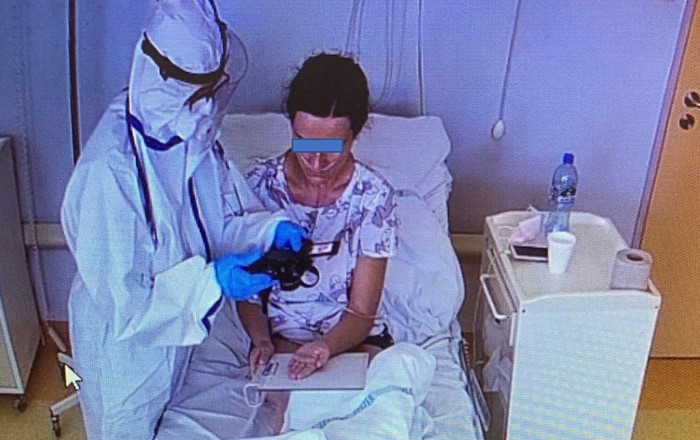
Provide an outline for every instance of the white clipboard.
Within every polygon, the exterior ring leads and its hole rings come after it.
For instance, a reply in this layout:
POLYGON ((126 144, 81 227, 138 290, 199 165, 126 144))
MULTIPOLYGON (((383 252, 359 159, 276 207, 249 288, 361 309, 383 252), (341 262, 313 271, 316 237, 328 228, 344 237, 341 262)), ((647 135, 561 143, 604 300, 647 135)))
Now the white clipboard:
POLYGON ((325 366, 304 379, 290 379, 289 374, 289 364, 292 358, 292 353, 280 353, 274 355, 263 368, 259 369, 251 381, 244 386, 244 395, 246 402, 249 406, 260 406, 263 400, 261 395, 263 391, 328 390, 363 390, 366 384, 366 376, 369 360, 369 353, 344 353, 332 357, 325 366))

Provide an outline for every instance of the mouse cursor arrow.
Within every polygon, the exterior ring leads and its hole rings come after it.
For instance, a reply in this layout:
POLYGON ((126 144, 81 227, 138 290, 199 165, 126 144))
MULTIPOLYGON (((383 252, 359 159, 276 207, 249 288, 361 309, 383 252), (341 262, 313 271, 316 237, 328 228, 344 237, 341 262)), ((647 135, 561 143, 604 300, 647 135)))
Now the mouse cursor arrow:
POLYGON ((69 366, 64 364, 65 372, 65 386, 68 387, 72 384, 75 388, 76 391, 80 389, 79 383, 83 379, 69 366))

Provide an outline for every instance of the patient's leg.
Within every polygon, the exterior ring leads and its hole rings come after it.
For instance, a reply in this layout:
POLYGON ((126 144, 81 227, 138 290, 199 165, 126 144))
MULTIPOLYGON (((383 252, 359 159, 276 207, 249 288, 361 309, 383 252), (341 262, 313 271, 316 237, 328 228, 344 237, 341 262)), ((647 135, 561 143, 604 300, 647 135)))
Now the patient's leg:
POLYGON ((371 344, 360 344, 352 351, 357 352, 369 353, 369 361, 371 362, 374 357, 382 350, 381 348, 371 344))
POLYGON ((389 333, 387 327, 385 326, 381 334, 368 337, 357 346, 353 351, 358 352, 364 352, 369 353, 369 358, 370 362, 381 350, 388 348, 394 344, 394 340, 389 333))

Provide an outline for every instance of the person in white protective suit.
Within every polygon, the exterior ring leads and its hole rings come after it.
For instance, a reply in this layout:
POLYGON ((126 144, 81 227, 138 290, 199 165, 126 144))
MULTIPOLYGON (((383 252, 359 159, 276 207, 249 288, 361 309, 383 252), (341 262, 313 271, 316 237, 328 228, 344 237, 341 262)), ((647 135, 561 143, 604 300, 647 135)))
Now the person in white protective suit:
POLYGON ((128 90, 113 100, 87 143, 68 184, 61 214, 64 233, 78 268, 69 300, 70 334, 78 374, 82 379, 79 395, 88 439, 153 439, 163 410, 184 376, 193 346, 205 338, 223 301, 249 298, 275 283, 268 274, 250 274, 244 269, 272 246, 298 251, 305 236, 302 229, 282 216, 265 211, 248 189, 241 175, 223 159, 223 149, 214 141, 234 87, 229 78, 228 36, 225 24, 220 20, 213 0, 159 0, 134 53, 128 90))

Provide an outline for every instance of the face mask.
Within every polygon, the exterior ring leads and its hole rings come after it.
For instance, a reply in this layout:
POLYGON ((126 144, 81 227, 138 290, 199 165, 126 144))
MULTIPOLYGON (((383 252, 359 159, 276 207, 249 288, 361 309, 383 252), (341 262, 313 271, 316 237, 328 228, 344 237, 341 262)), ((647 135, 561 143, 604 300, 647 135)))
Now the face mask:
POLYGON ((178 115, 173 124, 172 129, 179 137, 186 141, 194 137, 196 133, 200 138, 203 132, 207 132, 211 121, 214 105, 213 99, 204 99, 198 101, 192 105, 191 110, 189 105, 183 105, 178 115))
MULTIPOLYGON (((204 100, 209 104, 203 111, 206 112, 207 116, 200 118, 193 133, 190 141, 195 143, 200 144, 204 147, 211 147, 219 136, 220 128, 227 110, 228 105, 236 88, 236 84, 227 80, 226 82, 216 87, 214 91, 215 95, 209 99, 204 100)), ((199 104, 202 100, 198 100, 193 105, 193 109, 199 104)))

